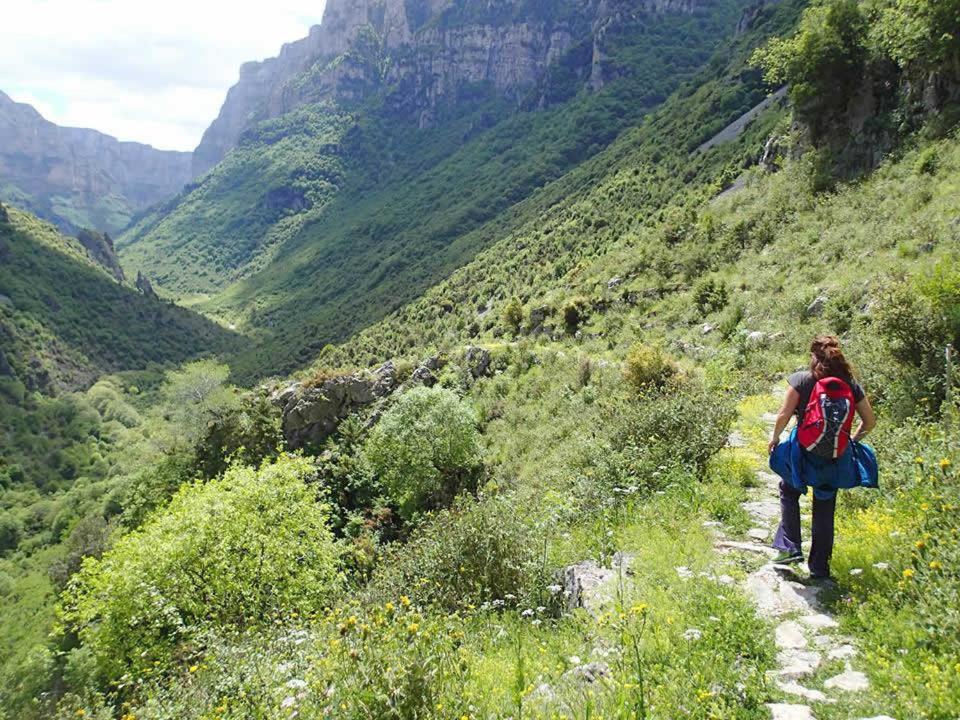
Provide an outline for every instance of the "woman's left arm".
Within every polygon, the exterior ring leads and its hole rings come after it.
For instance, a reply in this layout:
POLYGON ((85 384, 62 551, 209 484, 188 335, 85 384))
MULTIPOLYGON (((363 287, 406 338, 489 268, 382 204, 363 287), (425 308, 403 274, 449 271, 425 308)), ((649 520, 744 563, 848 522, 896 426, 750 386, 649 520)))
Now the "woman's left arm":
POLYGON ((798 391, 791 386, 788 389, 782 406, 778 413, 768 446, 768 453, 772 453, 779 443, 779 437, 789 422, 798 405, 800 397, 798 391))
POLYGON ((860 419, 859 425, 853 435, 852 440, 856 442, 859 441, 869 433, 876 426, 876 420, 874 412, 868 398, 865 395, 862 400, 856 404, 856 411, 860 419))

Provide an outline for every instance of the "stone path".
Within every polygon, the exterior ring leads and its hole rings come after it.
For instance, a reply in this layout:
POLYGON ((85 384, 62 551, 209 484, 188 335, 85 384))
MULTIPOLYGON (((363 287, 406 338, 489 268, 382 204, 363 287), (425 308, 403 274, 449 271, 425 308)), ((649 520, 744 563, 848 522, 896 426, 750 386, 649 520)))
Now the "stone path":
MULTIPOLYGON (((752 557, 763 556, 766 562, 748 575, 743 584, 744 591, 753 601, 760 616, 775 624, 774 637, 777 649, 777 666, 770 674, 774 684, 789 701, 767 704, 773 720, 816 720, 815 705, 832 704, 844 693, 857 693, 870 687, 868 677, 852 667, 858 652, 854 641, 837 633, 838 623, 818 599, 822 588, 804 583, 794 567, 774 565, 772 559, 778 553, 770 548, 769 542, 779 521, 778 477, 767 470, 764 457, 757 457, 757 487, 750 490, 751 498, 742 505, 754 525, 747 533, 747 541, 728 538, 720 525, 711 523, 716 534, 715 549, 722 555, 744 553, 752 557), (822 682, 823 691, 804 685, 814 677, 825 662, 842 662, 846 669, 822 682)), ((772 428, 775 416, 766 413, 762 418, 768 428, 772 428)))

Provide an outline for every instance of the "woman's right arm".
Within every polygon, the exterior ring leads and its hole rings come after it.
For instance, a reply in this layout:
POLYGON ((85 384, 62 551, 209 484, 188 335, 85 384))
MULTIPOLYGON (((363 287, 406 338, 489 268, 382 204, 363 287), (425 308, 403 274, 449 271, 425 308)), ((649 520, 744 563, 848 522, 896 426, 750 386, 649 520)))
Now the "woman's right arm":
POLYGON ((859 441, 869 433, 876 426, 876 420, 874 412, 868 398, 865 396, 856 406, 856 411, 860 419, 860 422, 852 437, 853 441, 859 441))
POLYGON ((798 405, 800 398, 799 394, 796 389, 790 386, 786 393, 783 404, 777 416, 774 427, 772 431, 768 445, 768 452, 771 454, 779 443, 779 437, 789 422, 798 405))

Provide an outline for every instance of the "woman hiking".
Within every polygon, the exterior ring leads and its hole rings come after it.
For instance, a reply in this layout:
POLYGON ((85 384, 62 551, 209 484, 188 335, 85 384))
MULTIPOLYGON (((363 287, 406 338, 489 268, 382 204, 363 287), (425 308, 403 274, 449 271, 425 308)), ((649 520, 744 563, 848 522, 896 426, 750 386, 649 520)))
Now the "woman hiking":
POLYGON ((875 427, 875 417, 869 401, 842 352, 838 338, 830 336, 818 336, 811 343, 810 369, 792 374, 787 380, 789 386, 769 440, 770 466, 781 478, 779 489, 781 508, 781 521, 772 546, 781 552, 774 562, 780 564, 795 563, 803 560, 799 500, 809 487, 813 489, 812 516, 812 542, 808 564, 812 580, 822 580, 830 578, 829 564, 834 542, 834 518, 837 489, 861 486, 876 487, 877 467, 873 450, 859 441, 875 427), (798 420, 787 442, 780 443, 780 436, 794 414, 798 420), (854 414, 860 418, 857 428, 851 433, 854 414))

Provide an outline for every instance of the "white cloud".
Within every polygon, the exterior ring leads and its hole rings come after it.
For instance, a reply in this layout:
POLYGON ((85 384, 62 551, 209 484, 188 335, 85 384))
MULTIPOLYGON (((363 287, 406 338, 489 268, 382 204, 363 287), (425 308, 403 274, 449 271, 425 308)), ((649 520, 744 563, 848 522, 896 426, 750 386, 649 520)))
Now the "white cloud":
POLYGON ((126 140, 145 142, 164 149, 192 150, 219 110, 228 88, 237 80, 240 63, 276 55, 282 44, 306 36, 310 26, 321 21, 325 0, 273 0, 253 3, 240 0, 166 0, 162 2, 138 0, 20 0, 4 8, 0 32, 0 89, 17 101, 31 103, 50 121, 62 125, 90 127, 126 140))

